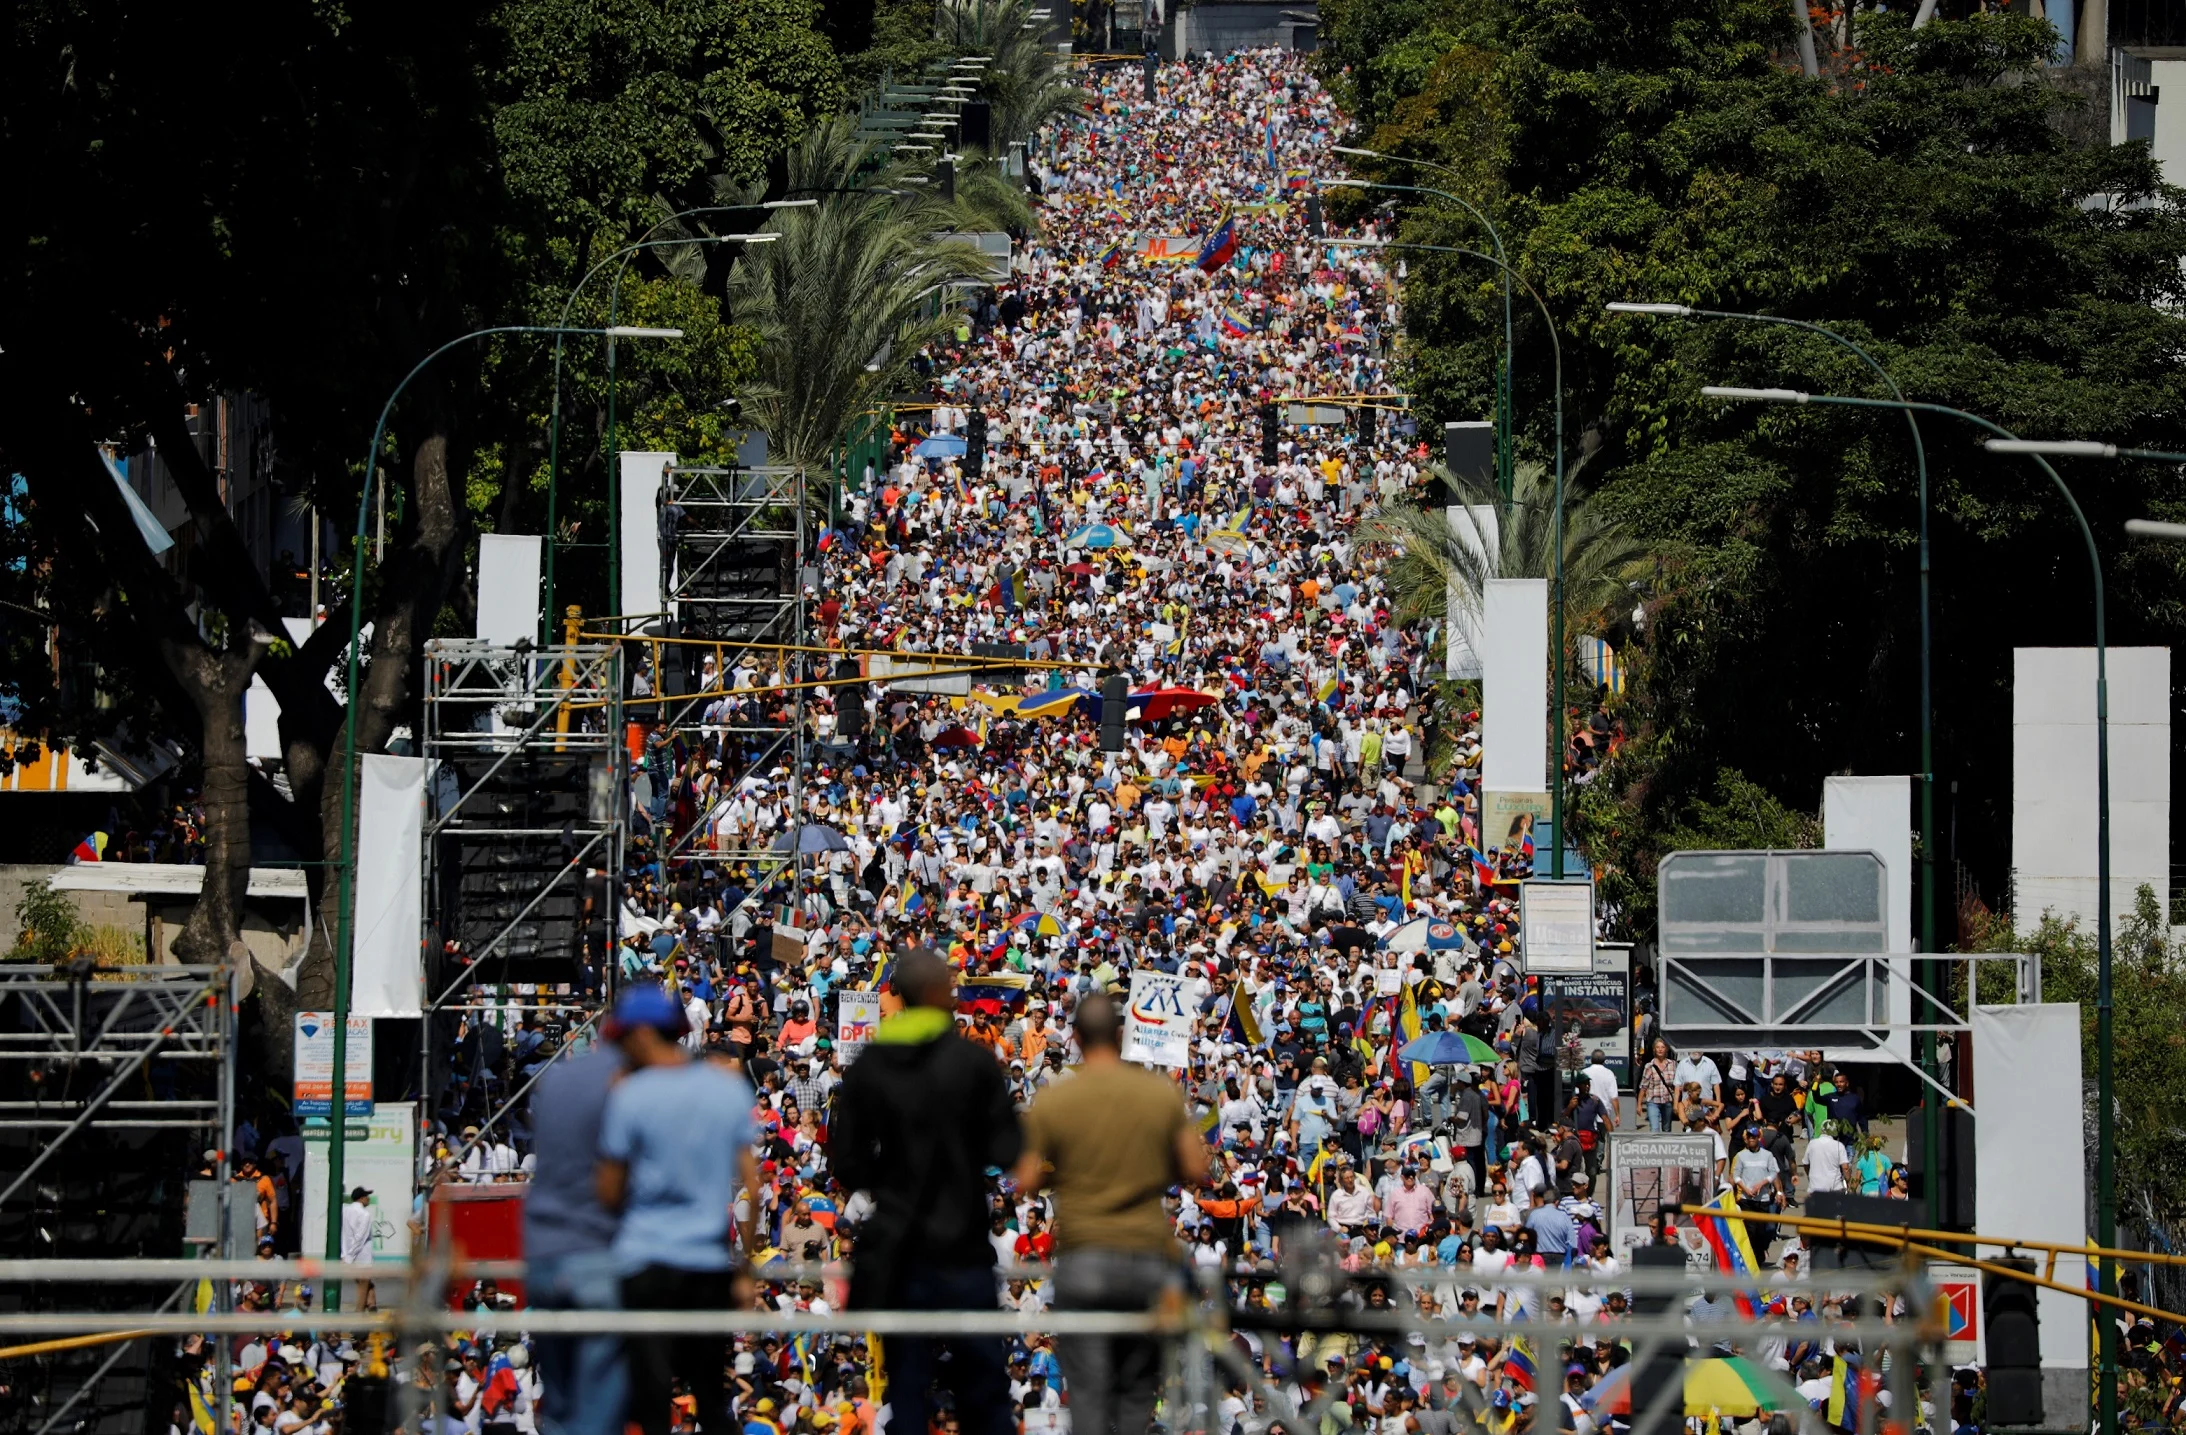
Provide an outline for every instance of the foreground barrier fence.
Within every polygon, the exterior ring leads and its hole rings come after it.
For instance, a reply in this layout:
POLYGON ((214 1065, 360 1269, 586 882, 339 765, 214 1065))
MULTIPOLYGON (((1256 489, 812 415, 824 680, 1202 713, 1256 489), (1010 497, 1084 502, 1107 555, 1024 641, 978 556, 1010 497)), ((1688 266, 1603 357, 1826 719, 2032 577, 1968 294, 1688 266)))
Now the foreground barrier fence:
MULTIPOLYGON (((1849 1299, 1827 1318, 1800 1320, 1764 1308, 1751 1320, 1730 1313, 1737 1298, 1755 1296, 1755 1282, 1707 1271, 1642 1266, 1606 1277, 1591 1271, 1507 1271, 1477 1278, 1469 1268, 1406 1267, 1345 1271, 1331 1261, 1297 1261, 1252 1272, 1201 1271, 1185 1298, 1149 1311, 1018 1310, 801 1312, 755 1309, 693 1311, 509 1309, 485 1313, 447 1308, 453 1283, 521 1279, 521 1264, 460 1262, 431 1252, 404 1267, 308 1261, 154 1260, 0 1262, 0 1298, 14 1305, 26 1284, 87 1281, 147 1287, 145 1312, 22 1310, 0 1314, 0 1361, 37 1359, 50 1347, 152 1341, 241 1334, 352 1338, 390 1352, 399 1366, 375 1402, 353 1400, 343 1435, 374 1435, 398 1425, 413 1430, 445 1389, 421 1390, 398 1369, 420 1346, 485 1326, 535 1336, 613 1334, 636 1340, 674 1335, 815 1337, 863 1342, 865 1337, 1156 1336, 1165 1346, 1162 1423, 1168 1431, 1225 1434, 1216 1414, 1224 1395, 1239 1392, 1287 1435, 1315 1435, 1341 1390, 1318 1390, 1320 1372, 1290 1368, 1295 1337, 1341 1334, 1435 1347, 1465 1335, 1528 1343, 1540 1372, 1533 1431, 1569 1429, 1557 1358, 1559 1342, 1613 1337, 1635 1370, 1630 1426, 1641 1435, 1660 1435, 1710 1413, 1687 1407, 1682 1379, 1659 1376, 1712 1354, 1758 1355, 1776 1342, 1830 1340, 1838 1351, 1854 1351, 1895 1412, 1917 1412, 1927 1384, 1937 1409, 1946 1411, 1943 1315, 1916 1262, 1880 1271, 1818 1271, 1804 1286, 1819 1308, 1824 1293, 1849 1299), (228 1299, 237 1283, 309 1283, 314 1299, 331 1297, 330 1283, 367 1281, 400 1293, 397 1303, 378 1311, 232 1310, 228 1299), (1638 1314, 1581 1326, 1547 1315, 1549 1295, 1577 1286, 1628 1291, 1638 1314), (1475 1288, 1504 1296, 1505 1315, 1424 1315, 1407 1295, 1475 1288), (217 1309, 176 1309, 178 1295, 212 1293, 217 1309), (1266 1363, 1249 1358, 1238 1334, 1260 1336, 1266 1363), (1279 1282, 1281 1301, 1246 1296, 1279 1282)), ((1824 1435, 1824 1425, 1785 1374, 1754 1358, 1744 1363, 1766 1387, 1756 1402, 1810 1435, 1824 1435)), ((1452 1408, 1462 1428, 1500 1434, 1511 1427, 1482 1390, 1467 1390, 1452 1408)), ((844 1266, 780 1264, 752 1272, 760 1289, 844 1278, 844 1266)), ((234 1380, 227 1363, 233 1340, 215 1340, 215 1428, 228 1431, 234 1380)), ((1854 1435, 1881 1435, 1915 1428, 1871 1399, 1861 1405, 1854 1435)), ((65 1404, 23 1425, 43 1435, 65 1427, 65 1404)), ((996 1279, 1048 1280, 1051 1266, 1018 1266, 998 1271, 996 1279)))

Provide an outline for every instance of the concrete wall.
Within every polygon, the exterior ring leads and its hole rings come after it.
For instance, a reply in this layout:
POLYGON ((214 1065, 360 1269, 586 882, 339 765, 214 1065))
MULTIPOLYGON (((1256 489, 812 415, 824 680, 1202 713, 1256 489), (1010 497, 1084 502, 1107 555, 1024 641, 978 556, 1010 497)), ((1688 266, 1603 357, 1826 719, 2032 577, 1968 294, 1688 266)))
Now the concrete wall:
MULTIPOLYGON (((173 945, 190 913, 193 898, 168 894, 143 896, 120 892, 74 890, 66 892, 85 924, 114 927, 145 939, 155 961, 173 961, 173 945)), ((242 924, 244 945, 261 965, 277 971, 295 962, 304 945, 302 903, 294 899, 249 897, 242 924)), ((0 864, 0 954, 12 950, 22 932, 15 910, 30 883, 46 881, 62 868, 44 865, 0 864)))

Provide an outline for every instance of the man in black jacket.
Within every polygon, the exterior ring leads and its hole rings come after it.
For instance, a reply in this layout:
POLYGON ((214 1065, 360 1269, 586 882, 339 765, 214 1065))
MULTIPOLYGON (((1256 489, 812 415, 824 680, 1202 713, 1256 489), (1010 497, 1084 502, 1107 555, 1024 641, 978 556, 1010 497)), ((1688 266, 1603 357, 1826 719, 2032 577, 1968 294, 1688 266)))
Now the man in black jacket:
MULTIPOLYGON (((993 1310, 998 1306, 994 1248, 989 1242, 988 1167, 1009 1169, 1021 1155, 1022 1135, 1002 1070, 986 1051, 955 1034, 953 970, 929 948, 916 948, 898 958, 890 987, 905 1003, 904 1010, 884 1018, 836 1091, 830 1147, 843 1188, 870 1192, 875 1208, 856 1233, 849 1306, 853 1309, 993 1310)), ((1003 1341, 998 1337, 951 1338, 948 1372, 963 1435, 1009 1435, 1013 1428, 1003 1341)), ((885 1343, 891 1428, 920 1435, 927 1430, 938 1341, 930 1338, 890 1337, 885 1343)))

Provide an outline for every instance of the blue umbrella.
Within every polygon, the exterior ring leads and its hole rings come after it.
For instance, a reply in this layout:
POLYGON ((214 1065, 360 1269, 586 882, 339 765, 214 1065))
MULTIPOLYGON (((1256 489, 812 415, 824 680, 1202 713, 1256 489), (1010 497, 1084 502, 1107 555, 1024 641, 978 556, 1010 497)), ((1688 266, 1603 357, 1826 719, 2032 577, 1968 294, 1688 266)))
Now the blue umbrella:
POLYGON ((914 451, 919 458, 939 458, 962 457, 968 448, 964 438, 948 434, 936 434, 926 438, 917 445, 914 451))
POLYGON ((1133 541, 1128 533, 1110 524, 1097 522, 1085 525, 1069 534, 1065 540, 1065 546, 1073 548, 1102 549, 1131 545, 1133 541))

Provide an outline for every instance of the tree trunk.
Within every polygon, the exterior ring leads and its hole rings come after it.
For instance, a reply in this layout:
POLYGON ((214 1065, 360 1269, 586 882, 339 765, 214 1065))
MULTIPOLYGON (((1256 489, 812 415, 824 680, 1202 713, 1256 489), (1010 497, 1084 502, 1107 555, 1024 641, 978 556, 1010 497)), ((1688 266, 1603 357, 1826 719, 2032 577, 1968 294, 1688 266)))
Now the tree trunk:
POLYGON ((243 702, 261 646, 247 639, 238 651, 217 652, 171 640, 161 642, 161 655, 197 710, 202 775, 201 802, 204 812, 205 874, 202 890, 175 944, 175 955, 186 964, 221 965, 242 955, 240 928, 251 863, 248 766, 243 721, 243 702))

